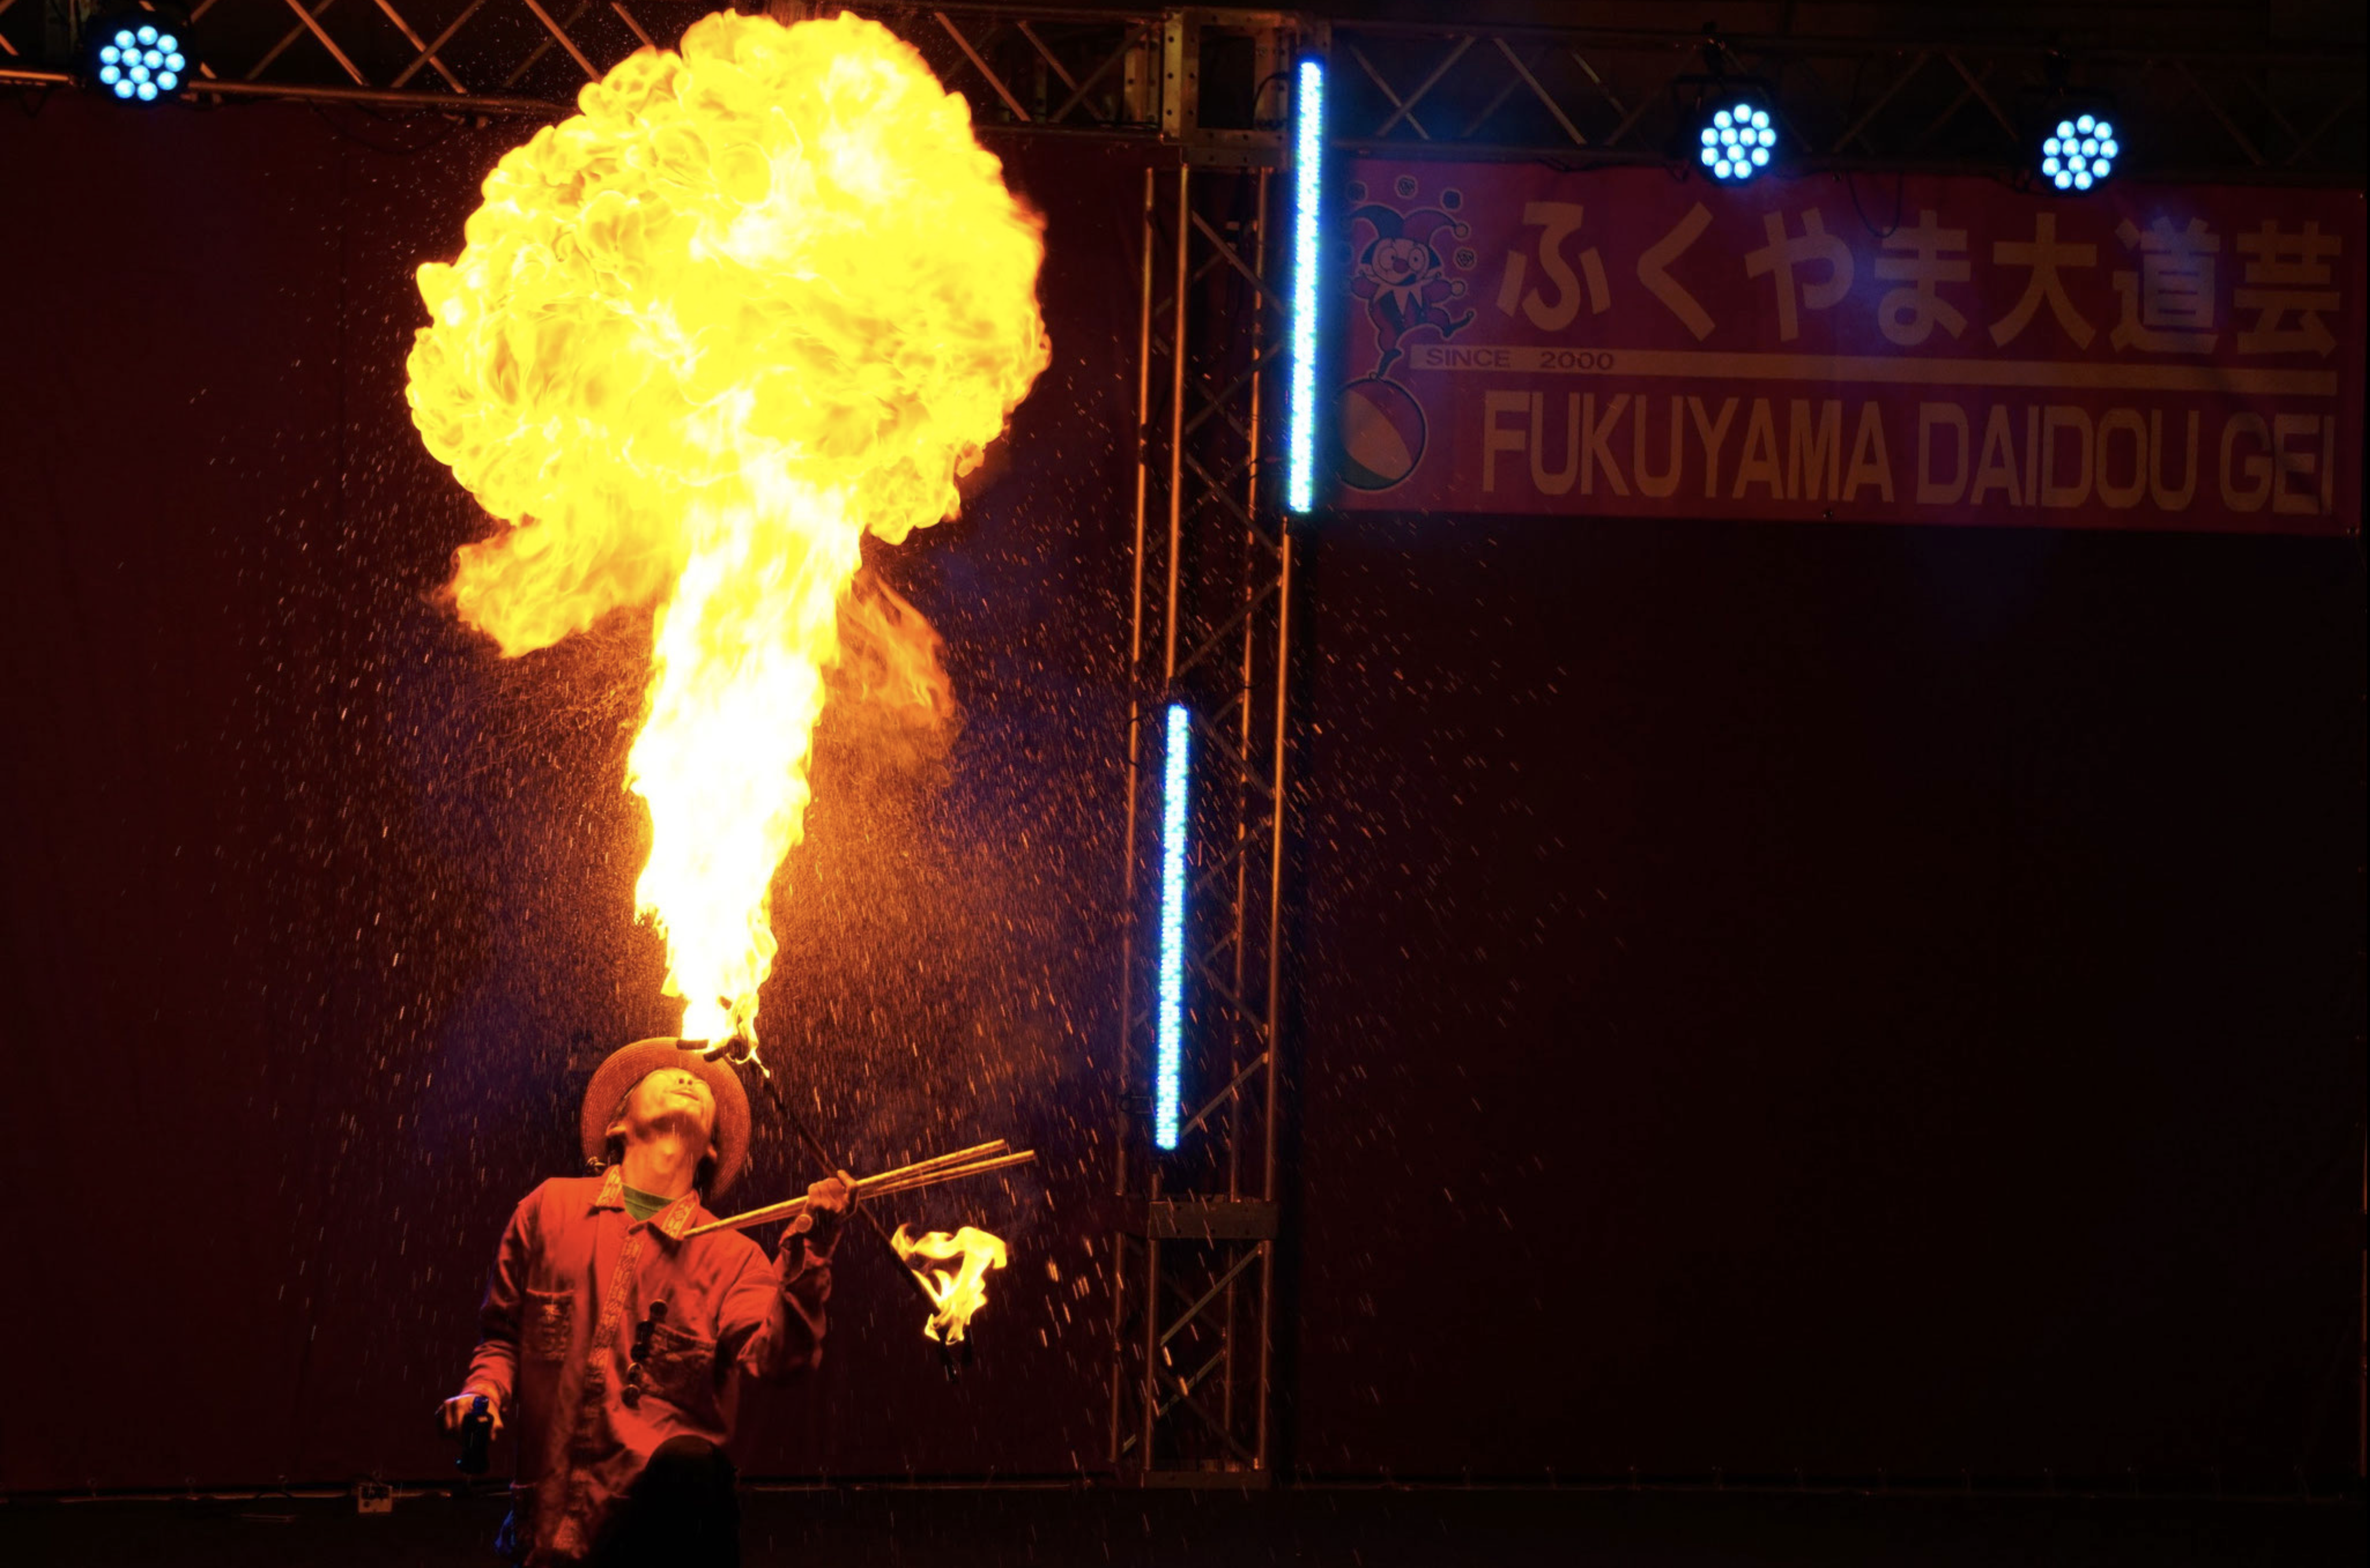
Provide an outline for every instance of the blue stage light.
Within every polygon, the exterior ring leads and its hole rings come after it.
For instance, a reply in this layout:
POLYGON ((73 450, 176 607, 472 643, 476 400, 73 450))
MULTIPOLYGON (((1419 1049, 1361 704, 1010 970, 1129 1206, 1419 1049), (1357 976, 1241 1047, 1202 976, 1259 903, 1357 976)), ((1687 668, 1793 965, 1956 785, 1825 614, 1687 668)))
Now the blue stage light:
POLYGON ((2041 143, 2039 170, 2042 181, 2054 190, 2076 195, 2092 190, 2111 177, 2123 153, 2112 120, 2089 112, 2062 115, 2041 143))
POLYGON ((139 13, 94 19, 85 27, 83 48, 90 76, 103 93, 123 102, 154 103, 180 90, 192 74, 191 50, 178 21, 159 21, 139 13))
POLYGON ((1161 1150, 1173 1150, 1178 1145, 1184 964, 1185 882, 1191 715, 1181 702, 1168 706, 1163 801, 1161 906, 1156 1013, 1156 1024, 1154 1106, 1154 1143, 1161 1150))
POLYGON ((1712 100, 1714 105, 1699 132, 1699 162, 1715 179, 1731 184, 1745 182, 1769 167, 1778 145, 1778 132, 1769 110, 1748 98, 1724 94, 1712 100))
POLYGON ((1286 505, 1291 513, 1305 513, 1313 507, 1315 484, 1316 363, 1319 335, 1317 275, 1324 150, 1324 66, 1317 59, 1303 59, 1299 63, 1295 100, 1294 263, 1291 378, 1289 386, 1286 505))

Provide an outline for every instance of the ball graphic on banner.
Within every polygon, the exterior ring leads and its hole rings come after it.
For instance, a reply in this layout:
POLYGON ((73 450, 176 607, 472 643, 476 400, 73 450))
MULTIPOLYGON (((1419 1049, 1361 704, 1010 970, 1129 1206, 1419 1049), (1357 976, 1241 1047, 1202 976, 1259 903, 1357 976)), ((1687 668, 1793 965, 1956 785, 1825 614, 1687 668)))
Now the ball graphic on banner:
POLYGON ((1341 450, 1340 475, 1345 484, 1362 490, 1382 490, 1397 486, 1410 475, 1423 454, 1426 430, 1422 410, 1406 388, 1386 379, 1367 378, 1349 383, 1340 393, 1339 435, 1341 450))

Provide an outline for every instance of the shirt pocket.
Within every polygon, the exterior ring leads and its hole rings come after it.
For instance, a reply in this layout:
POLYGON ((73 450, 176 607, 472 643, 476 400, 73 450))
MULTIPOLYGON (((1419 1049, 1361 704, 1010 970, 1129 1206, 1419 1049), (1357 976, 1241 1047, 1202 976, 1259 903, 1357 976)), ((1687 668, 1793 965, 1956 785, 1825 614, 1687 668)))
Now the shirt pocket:
POLYGON ((571 1343, 575 1303, 570 1292, 526 1290, 521 1337, 523 1353, 531 1358, 551 1361, 561 1360, 569 1354, 571 1343))
POLYGON ((663 1324, 654 1324, 643 1369, 645 1386, 650 1394, 664 1400, 688 1418, 704 1425, 720 1425, 721 1416, 718 1400, 717 1343, 663 1324))

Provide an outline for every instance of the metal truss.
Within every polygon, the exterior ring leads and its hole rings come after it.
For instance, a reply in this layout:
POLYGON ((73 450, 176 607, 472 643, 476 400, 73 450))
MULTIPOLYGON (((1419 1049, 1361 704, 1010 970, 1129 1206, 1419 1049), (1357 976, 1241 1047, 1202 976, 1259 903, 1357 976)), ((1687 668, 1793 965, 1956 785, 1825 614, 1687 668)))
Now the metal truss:
POLYGON ((1697 103, 1721 81, 1755 84, 1768 96, 1801 168, 1838 170, 2023 171, 2042 121, 2062 95, 2110 97, 2126 126, 2131 171, 2144 179, 2359 184, 2364 171, 2364 55, 2358 48, 2277 53, 2240 51, 2146 52, 2023 41, 1886 40, 1825 36, 1724 37, 1718 34, 1336 23, 1331 138, 1340 150, 1455 157, 1547 158, 1569 165, 1680 163, 1692 155, 1697 103))
MULTIPOLYGON (((1267 1485, 1275 1470, 1272 1383, 1277 1332, 1283 982, 1294 542, 1280 507, 1283 373, 1290 342, 1280 236, 1289 232, 1281 135, 1195 127, 1196 105, 1170 98, 1170 123, 1188 138, 1176 163, 1144 175, 1134 564, 1130 646, 1133 694, 1127 753, 1126 956, 1120 1066, 1124 1085, 1146 1086, 1154 1055, 1155 1004, 1145 977, 1160 841, 1161 713, 1174 701, 1190 709, 1194 747, 1179 1138, 1172 1152, 1152 1147, 1148 1094, 1127 1097, 1114 1180, 1125 1217, 1114 1236, 1110 1461, 1123 1477, 1144 1484, 1267 1485)), ((1323 35, 1274 17, 1257 20, 1252 84, 1265 81, 1323 35)), ((1242 18, 1202 12, 1186 25, 1232 26, 1242 18)))
POLYGON ((1190 709, 1195 758, 1188 867, 1183 1078, 1179 1148, 1164 1155, 1150 1147, 1149 1095, 1130 1094, 1120 1131, 1118 1188, 1127 1205, 1115 1244, 1111 1462, 1128 1474, 1266 1472, 1268 1350, 1277 1207, 1274 1157, 1282 801, 1286 785, 1283 729, 1292 539, 1274 513, 1268 446, 1283 331, 1281 291, 1268 284, 1270 171, 1183 166, 1145 173, 1136 525, 1128 769, 1126 993, 1120 1063, 1123 1084, 1134 1090, 1149 1082, 1155 1028, 1152 986, 1144 983, 1160 850, 1161 714, 1172 700, 1190 709))
MULTIPOLYGON (((1337 22, 1331 137, 1338 149, 1441 156, 1549 158, 1574 165, 1670 162, 1688 156, 1696 103, 1715 81, 1748 80, 1766 86, 1801 168, 2020 172, 2031 134, 2059 92, 2109 96, 2131 128, 2129 169, 2138 177, 2203 181, 2360 183, 2370 162, 2364 52, 2089 48, 2030 35, 1892 40, 1794 33, 1778 35, 1337 22)), ((190 10, 204 68, 187 95, 197 100, 260 97, 363 102, 378 109, 552 117, 569 111, 576 89, 646 43, 671 44, 718 0, 192 0, 190 10)), ((845 8, 882 20, 915 45, 987 127, 1172 141, 1270 129, 1277 99, 1259 51, 1296 26, 1286 13, 1184 8, 1125 10, 948 0, 937 6, 741 0, 786 18, 845 8)), ((66 86, 73 21, 93 0, 0 0, 0 85, 66 86)))
MULTIPOLYGON (((645 45, 673 46, 691 22, 719 7, 719 0, 195 0, 187 8, 201 69, 184 96, 191 100, 263 98, 365 104, 376 110, 558 118, 572 111, 575 91, 645 45)), ((1163 60, 1175 16, 1011 5, 818 5, 773 0, 739 6, 792 21, 819 11, 851 11, 883 21, 917 47, 948 86, 965 93, 982 124, 1157 138, 1162 133, 1163 60)), ((70 86, 71 30, 91 0, 0 0, 0 85, 70 86)))

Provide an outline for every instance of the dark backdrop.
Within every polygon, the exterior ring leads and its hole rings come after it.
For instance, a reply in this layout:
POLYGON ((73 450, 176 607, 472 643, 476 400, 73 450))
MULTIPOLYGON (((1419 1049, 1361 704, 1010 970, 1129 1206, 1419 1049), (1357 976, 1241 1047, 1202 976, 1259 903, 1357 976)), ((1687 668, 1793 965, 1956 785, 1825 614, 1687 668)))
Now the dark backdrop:
MULTIPOLYGON (((1304 1469, 1358 1473, 2155 1471, 2278 1476, 2347 1460, 2363 1006, 2363 573, 2353 543, 1366 518, 1307 535, 1299 820, 1297 1241, 1286 1410, 1304 1469)), ((279 106, 140 117, 65 97, 0 122, 0 909, 12 1200, 0 1488, 47 1489, 438 1472, 426 1414, 463 1364, 481 1266, 513 1197, 574 1159, 567 1128, 590 1056, 666 1024, 656 942, 629 921, 642 826, 620 788, 646 627, 632 618, 503 665, 436 604, 453 548, 485 525, 411 432, 400 398, 416 262, 454 253, 477 180, 518 129, 449 132, 279 106)), ((1088 1224, 1112 1112, 1110 964, 1138 176, 1092 154, 1030 148, 1013 173, 1051 220, 1047 297, 1057 357, 970 514, 875 560, 943 630, 964 719, 943 756, 881 754, 845 706, 824 721, 809 841, 788 869, 765 1024, 787 1084, 865 1162, 1000 1133, 1046 1151, 1042 1176, 899 1216, 988 1221, 1016 1243, 970 1378, 945 1384, 880 1261, 851 1249, 827 1368, 800 1393, 758 1403, 744 1458, 759 1472, 1042 1472, 1098 1462, 1108 1313, 1088 1224)), ((768 1142, 740 1196, 804 1179, 768 1142)))
POLYGON ((1304 1009, 1306 1227, 1300 1458, 1318 1470, 2015 1473, 2286 1476, 2351 1465, 2362 1153, 2364 584, 2356 543, 1997 532, 1431 519, 1331 524, 1314 554, 1304 1009))

